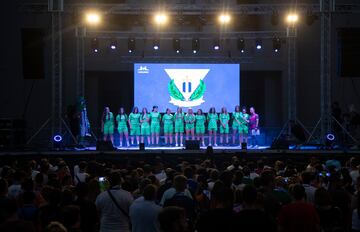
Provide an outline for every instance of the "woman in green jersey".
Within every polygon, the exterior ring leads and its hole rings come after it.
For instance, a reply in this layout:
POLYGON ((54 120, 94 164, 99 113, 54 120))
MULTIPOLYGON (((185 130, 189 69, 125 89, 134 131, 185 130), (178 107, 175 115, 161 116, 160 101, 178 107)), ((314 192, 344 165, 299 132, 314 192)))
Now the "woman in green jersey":
POLYGON ((151 132, 151 139, 152 145, 159 145, 160 126, 161 119, 161 115, 158 111, 158 106, 153 106, 152 112, 150 114, 151 126, 150 124, 151 132))
POLYGON ((123 135, 125 138, 127 146, 129 146, 128 131, 127 122, 128 124, 128 116, 126 115, 123 107, 122 106, 119 110, 119 112, 116 118, 118 133, 119 133, 119 137, 120 143, 119 141, 119 146, 122 147, 123 139, 123 135))
POLYGON ((180 146, 183 146, 183 142, 184 124, 184 114, 181 107, 179 107, 178 106, 177 111, 174 116, 175 124, 175 142, 177 147, 178 145, 178 139, 180 139, 180 146))
POLYGON ((217 128, 218 116, 216 112, 215 107, 211 107, 207 116, 208 123, 209 139, 209 146, 212 146, 212 139, 214 143, 214 146, 217 146, 216 140, 217 140, 216 134, 217 132, 217 128))
POLYGON ((134 145, 134 140, 136 136, 136 141, 138 145, 140 142, 140 136, 141 132, 140 123, 140 118, 141 116, 139 112, 138 107, 134 107, 132 113, 130 113, 128 122, 130 126, 131 144, 134 145))
POLYGON ((172 138, 174 126, 174 117, 171 113, 171 111, 168 107, 166 110, 166 114, 164 114, 162 118, 162 122, 164 123, 164 131, 165 141, 165 145, 168 145, 168 141, 169 141, 169 145, 172 145, 172 138))
POLYGON ((249 118, 249 114, 247 114, 247 111, 245 105, 242 109, 242 112, 240 114, 241 116, 239 122, 240 120, 239 133, 240 135, 239 144, 240 142, 239 147, 244 141, 247 145, 248 139, 248 130, 249 118))
POLYGON ((224 107, 223 107, 219 116, 220 126, 220 143, 223 144, 224 138, 225 136, 225 143, 228 144, 229 142, 229 123, 230 117, 228 113, 226 108, 224 107))
POLYGON ((197 140, 201 141, 201 146, 205 146, 204 140, 205 128, 205 124, 206 118, 201 109, 198 109, 195 118, 195 126, 197 138, 197 140))
POLYGON ((195 116, 192 109, 190 108, 189 108, 187 113, 184 118, 185 124, 186 140, 189 140, 190 134, 193 141, 195 138, 195 131, 194 126, 195 120, 195 116))
POLYGON ((103 134, 103 140, 106 141, 110 138, 110 140, 113 144, 114 142, 113 136, 114 130, 114 119, 112 111, 111 113, 109 107, 105 107, 102 115, 101 126, 101 130, 103 134))
POLYGON ((147 144, 150 145, 150 116, 148 112, 147 108, 143 108, 140 120, 141 126, 141 143, 145 143, 144 142, 145 135, 147 138, 147 144))
POLYGON ((235 110, 233 114, 232 115, 233 122, 232 125, 233 134, 232 138, 232 142, 235 146, 236 142, 236 135, 239 130, 241 114, 240 110, 240 106, 238 104, 236 107, 235 105, 235 110))

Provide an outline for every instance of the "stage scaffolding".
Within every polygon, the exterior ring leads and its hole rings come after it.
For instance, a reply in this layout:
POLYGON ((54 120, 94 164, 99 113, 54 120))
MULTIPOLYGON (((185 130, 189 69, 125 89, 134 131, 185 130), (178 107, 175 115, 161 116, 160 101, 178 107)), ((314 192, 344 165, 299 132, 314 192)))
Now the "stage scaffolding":
MULTIPOLYGON (((288 13, 289 9, 295 11, 299 14, 310 13, 320 15, 321 23, 321 73, 320 77, 321 85, 321 117, 317 125, 320 125, 320 140, 323 140, 325 134, 331 131, 332 124, 331 113, 331 30, 332 26, 331 22, 332 14, 337 13, 360 13, 360 4, 335 4, 335 0, 319 0, 319 4, 235 4, 231 5, 231 13, 235 15, 270 15, 284 13, 288 13)), ((19 5, 19 11, 29 13, 43 13, 50 12, 52 20, 52 99, 51 128, 52 134, 62 132, 62 125, 64 122, 62 116, 62 32, 63 29, 61 21, 63 14, 68 15, 77 14, 85 9, 94 8, 98 9, 106 14, 131 14, 150 15, 157 9, 156 5, 148 4, 127 3, 115 4, 102 4, 76 3, 64 4, 62 0, 55 1, 49 0, 48 4, 40 3, 25 3, 19 5), (57 3, 55 8, 53 2, 57 3)), ((288 49, 288 68, 287 72, 288 80, 288 120, 297 120, 296 87, 296 27, 289 27, 286 31, 274 32, 228 32, 224 37, 229 38, 233 38, 241 36, 245 38, 273 38, 276 36, 282 38, 286 37, 288 49)), ((75 28, 77 60, 77 86, 76 90, 78 96, 84 96, 85 74, 84 45, 86 37, 96 34, 98 38, 104 38, 112 36, 116 38, 141 37, 148 37, 152 33, 141 33, 113 31, 108 31, 104 32, 98 31, 88 31, 84 25, 78 24, 75 28)), ((221 4, 182 4, 169 4, 165 5, 165 9, 173 15, 199 15, 199 17, 204 15, 217 13, 221 4)), ((213 38, 210 33, 198 32, 185 33, 180 33, 185 39, 196 36, 202 38, 213 38)), ((174 33, 169 33, 163 32, 163 37, 173 38, 174 33)), ((236 61, 236 57, 231 57, 232 61, 236 61)), ((310 133, 312 138, 314 133, 310 133)))

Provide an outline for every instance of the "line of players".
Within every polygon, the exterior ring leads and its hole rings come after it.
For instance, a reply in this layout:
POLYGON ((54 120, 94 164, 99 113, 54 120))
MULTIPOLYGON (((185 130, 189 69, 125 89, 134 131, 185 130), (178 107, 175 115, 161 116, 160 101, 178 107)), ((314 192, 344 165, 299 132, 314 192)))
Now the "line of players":
POLYGON ((254 107, 250 107, 250 116, 244 106, 241 111, 239 106, 236 106, 231 118, 225 107, 221 108, 221 113, 216 113, 215 107, 211 107, 206 117, 201 109, 198 109, 196 115, 190 107, 185 115, 181 107, 177 108, 177 112, 173 115, 170 109, 166 109, 166 113, 162 116, 158 111, 158 106, 153 106, 152 112, 148 112, 147 108, 143 108, 140 114, 138 107, 134 107, 132 112, 128 115, 125 112, 123 107, 121 107, 118 114, 115 119, 109 107, 105 107, 102 117, 101 126, 104 141, 109 139, 114 144, 114 137, 115 121, 120 140, 119 146, 123 147, 123 139, 125 136, 126 146, 130 147, 128 130, 130 129, 130 133, 131 145, 135 145, 143 142, 146 137, 148 145, 159 146, 161 124, 163 124, 165 142, 164 146, 173 146, 173 134, 175 133, 175 146, 183 146, 183 135, 185 131, 186 140, 193 139, 201 140, 201 145, 205 146, 204 136, 205 134, 206 122, 209 136, 209 146, 217 146, 217 134, 218 128, 220 133, 220 144, 225 145, 229 145, 230 122, 232 118, 232 144, 239 144, 248 142, 249 131, 252 138, 252 146, 257 147, 256 137, 260 134, 259 127, 259 117, 256 113, 254 107), (238 136, 239 138, 239 143, 235 143, 238 136))

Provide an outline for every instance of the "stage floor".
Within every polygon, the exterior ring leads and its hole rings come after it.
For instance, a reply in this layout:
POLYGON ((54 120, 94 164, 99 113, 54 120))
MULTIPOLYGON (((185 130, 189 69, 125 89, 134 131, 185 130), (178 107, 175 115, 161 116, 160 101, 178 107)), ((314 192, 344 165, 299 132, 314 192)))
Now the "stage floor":
MULTIPOLYGON (((172 147, 166 146, 148 146, 150 147, 145 147, 145 151, 178 151, 185 150, 185 147, 176 147, 170 146, 172 147)), ((213 150, 233 150, 239 151, 237 150, 242 150, 240 146, 215 146, 214 145, 213 150)), ((139 151, 139 147, 132 146, 130 147, 114 147, 116 150, 121 151, 139 151)), ((263 150, 268 149, 271 147, 269 146, 258 146, 256 147, 248 147, 247 150, 263 150)), ((87 147, 85 148, 77 149, 75 150, 82 151, 96 151, 96 147, 87 147)), ((201 146, 199 150, 205 150, 207 149, 206 145, 205 147, 201 146)))

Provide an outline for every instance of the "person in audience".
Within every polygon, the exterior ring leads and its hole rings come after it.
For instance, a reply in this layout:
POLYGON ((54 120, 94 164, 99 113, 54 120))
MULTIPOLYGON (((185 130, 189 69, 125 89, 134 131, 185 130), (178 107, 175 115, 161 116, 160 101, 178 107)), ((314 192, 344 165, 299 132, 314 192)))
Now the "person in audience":
POLYGON ((87 178, 90 176, 88 175, 90 174, 86 173, 87 163, 86 161, 81 161, 78 166, 78 172, 75 172, 74 170, 74 184, 77 185, 80 183, 85 183, 87 178))
POLYGON ((158 215, 162 208, 155 203, 156 198, 157 194, 157 187, 149 183, 144 189, 143 196, 143 200, 138 200, 134 201, 130 207, 130 211, 129 213, 131 220, 132 228, 132 232, 159 232, 160 230, 158 220, 158 215))
POLYGON ((313 185, 313 183, 315 180, 315 174, 312 172, 303 172, 301 175, 302 184, 305 189, 306 195, 306 202, 310 203, 314 203, 314 197, 316 189, 313 185))
POLYGON ((291 193, 294 199, 294 202, 284 206, 281 210, 278 217, 278 229, 280 232, 284 231, 289 232, 320 232, 320 220, 316 210, 313 205, 306 203, 306 194, 305 189, 301 184, 296 184, 292 186, 291 193))
POLYGON ((164 232, 188 232, 188 224, 186 218, 186 214, 184 209, 179 207, 173 206, 169 207, 167 207, 162 210, 159 214, 158 219, 160 226, 161 231, 164 232))
POLYGON ((78 206, 80 211, 80 223, 81 221, 80 227, 81 231, 85 232, 94 232, 98 231, 98 221, 99 223, 97 211, 95 203, 88 198, 89 186, 87 183, 80 183, 75 187, 75 191, 77 198, 74 202, 74 205, 78 206))
POLYGON ((119 171, 115 171, 110 174, 109 179, 110 187, 108 190, 101 193, 98 196, 95 203, 99 213, 100 219, 100 232, 122 231, 126 232, 130 231, 130 227, 129 208, 133 201, 133 198, 131 194, 121 188, 122 177, 119 171))

